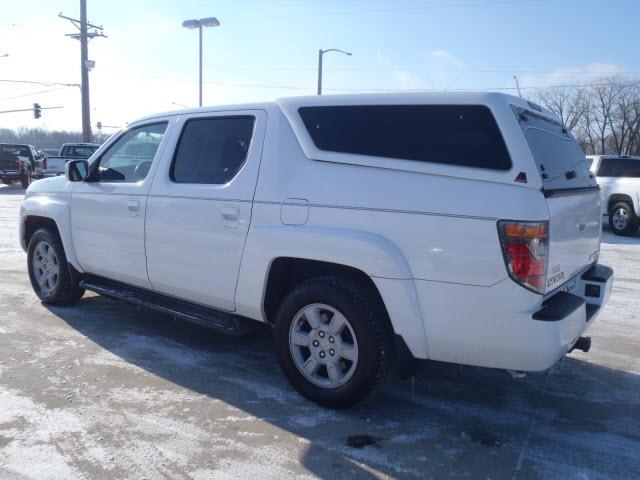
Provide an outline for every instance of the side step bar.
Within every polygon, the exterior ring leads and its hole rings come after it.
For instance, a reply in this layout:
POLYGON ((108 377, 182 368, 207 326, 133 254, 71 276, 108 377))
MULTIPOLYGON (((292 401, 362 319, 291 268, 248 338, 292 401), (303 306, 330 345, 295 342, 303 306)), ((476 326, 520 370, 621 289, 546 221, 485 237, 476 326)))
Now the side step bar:
POLYGON ((152 310, 202 326, 213 329, 229 335, 239 336, 254 330, 257 326, 257 322, 225 312, 220 311, 197 304, 155 292, 98 277, 90 276, 80 281, 81 287, 107 297, 121 300, 152 310))

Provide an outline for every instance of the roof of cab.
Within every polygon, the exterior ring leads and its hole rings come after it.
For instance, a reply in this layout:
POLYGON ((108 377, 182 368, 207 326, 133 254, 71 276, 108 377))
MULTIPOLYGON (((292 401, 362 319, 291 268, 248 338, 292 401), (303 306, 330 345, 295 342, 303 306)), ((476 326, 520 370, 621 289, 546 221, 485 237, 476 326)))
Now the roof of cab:
POLYGON ((279 107, 290 108, 300 106, 372 105, 407 104, 415 103, 424 104, 432 103, 441 104, 453 103, 464 104, 485 104, 508 103, 528 109, 539 109, 549 115, 555 116, 551 111, 530 102, 525 99, 504 93, 480 91, 472 92, 411 92, 343 94, 301 96, 280 98, 270 102, 205 106, 201 107, 168 111, 147 116, 136 120, 131 125, 146 121, 184 115, 241 110, 270 110, 279 107))

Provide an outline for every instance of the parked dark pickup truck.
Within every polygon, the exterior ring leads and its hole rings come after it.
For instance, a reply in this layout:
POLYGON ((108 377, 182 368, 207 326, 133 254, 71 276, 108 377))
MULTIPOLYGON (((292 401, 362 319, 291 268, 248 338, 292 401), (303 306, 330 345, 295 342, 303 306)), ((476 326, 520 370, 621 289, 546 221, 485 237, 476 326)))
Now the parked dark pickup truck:
POLYGON ((0 144, 0 180, 4 183, 8 185, 18 181, 22 184, 23 188, 27 188, 33 179, 42 178, 47 167, 46 156, 31 145, 17 144, 0 144))

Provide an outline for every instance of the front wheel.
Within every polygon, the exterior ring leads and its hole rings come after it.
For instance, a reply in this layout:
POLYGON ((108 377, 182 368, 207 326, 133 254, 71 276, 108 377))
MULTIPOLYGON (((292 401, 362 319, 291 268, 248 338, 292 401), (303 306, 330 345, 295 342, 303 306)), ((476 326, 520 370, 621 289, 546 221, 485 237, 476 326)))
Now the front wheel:
POLYGON ((30 281, 35 292, 43 303, 58 305, 66 305, 74 303, 80 299, 85 292, 71 276, 62 244, 57 234, 49 229, 41 228, 34 233, 29 241, 28 252, 28 266, 30 281))
POLYGON ((303 282, 287 294, 278 311, 275 326, 276 348, 280 365, 292 386, 302 395, 308 399, 328 408, 347 408, 359 402, 371 394, 388 376, 393 367, 392 336, 388 323, 374 307, 377 299, 365 290, 359 289, 345 280, 335 277, 320 277, 303 282))
POLYGON ((609 224, 612 231, 618 235, 630 235, 636 232, 640 223, 640 219, 636 215, 632 206, 626 202, 617 202, 611 209, 609 213, 609 224))

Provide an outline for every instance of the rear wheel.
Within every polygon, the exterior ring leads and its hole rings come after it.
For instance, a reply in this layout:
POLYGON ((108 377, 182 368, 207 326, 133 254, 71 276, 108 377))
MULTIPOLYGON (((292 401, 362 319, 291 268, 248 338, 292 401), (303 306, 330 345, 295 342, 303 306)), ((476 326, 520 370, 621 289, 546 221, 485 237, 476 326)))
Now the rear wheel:
POLYGON ((57 234, 46 228, 41 228, 34 233, 29 241, 28 252, 28 266, 30 281, 35 292, 44 303, 58 305, 66 305, 74 303, 80 299, 85 292, 71 276, 63 247, 57 234))
POLYGON ((31 169, 27 169, 20 177, 21 184, 24 189, 28 188, 32 181, 32 173, 31 169))
POLYGON ((614 204, 609 213, 609 224, 612 231, 618 235, 629 235, 636 232, 640 223, 640 219, 636 215, 633 208, 629 203, 622 201, 614 204))
POLYGON ((387 321, 374 313, 375 298, 366 291, 357 288, 345 280, 335 277, 321 277, 302 282, 286 295, 277 314, 275 328, 276 348, 280 364, 288 380, 299 393, 308 399, 329 408, 346 408, 359 402, 372 393, 387 378, 393 367, 392 334, 387 321))

